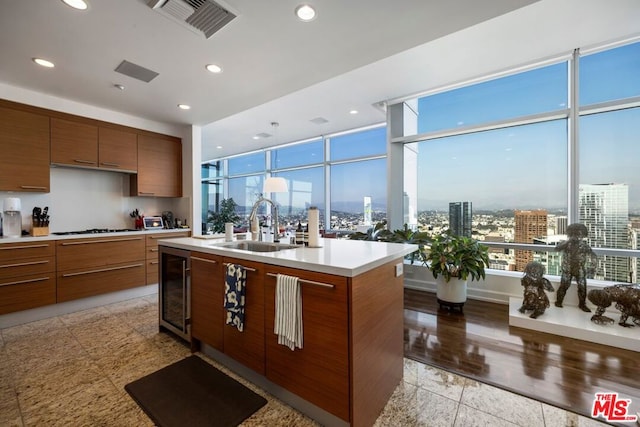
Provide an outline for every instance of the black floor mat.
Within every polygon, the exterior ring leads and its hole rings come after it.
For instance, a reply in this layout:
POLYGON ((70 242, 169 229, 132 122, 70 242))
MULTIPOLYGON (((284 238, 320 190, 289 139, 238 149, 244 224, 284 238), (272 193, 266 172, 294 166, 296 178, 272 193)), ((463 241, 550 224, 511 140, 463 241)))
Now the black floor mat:
POLYGON ((191 356, 126 385, 125 389, 158 427, 207 426, 223 427, 236 426, 267 403, 265 399, 196 356, 191 356))

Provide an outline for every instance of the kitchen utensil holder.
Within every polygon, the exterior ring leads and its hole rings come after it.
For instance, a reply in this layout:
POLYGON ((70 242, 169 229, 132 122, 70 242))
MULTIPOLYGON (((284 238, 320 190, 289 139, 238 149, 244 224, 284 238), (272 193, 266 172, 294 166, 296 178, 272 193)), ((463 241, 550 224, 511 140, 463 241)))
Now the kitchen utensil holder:
POLYGON ((45 227, 32 227, 32 230, 31 235, 34 237, 44 236, 48 236, 49 234, 49 227, 47 226, 45 227))

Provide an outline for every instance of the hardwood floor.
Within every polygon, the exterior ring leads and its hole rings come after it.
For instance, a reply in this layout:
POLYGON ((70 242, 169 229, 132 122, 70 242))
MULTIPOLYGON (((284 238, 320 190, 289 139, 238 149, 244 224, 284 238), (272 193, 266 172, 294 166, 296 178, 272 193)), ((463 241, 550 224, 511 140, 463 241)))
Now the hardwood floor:
POLYGON ((434 366, 538 400, 589 417, 596 392, 617 392, 620 398, 631 399, 629 415, 640 412, 640 353, 510 326, 508 319, 508 306, 469 299, 464 307, 464 314, 439 310, 434 293, 405 289, 404 326, 405 357, 434 366))

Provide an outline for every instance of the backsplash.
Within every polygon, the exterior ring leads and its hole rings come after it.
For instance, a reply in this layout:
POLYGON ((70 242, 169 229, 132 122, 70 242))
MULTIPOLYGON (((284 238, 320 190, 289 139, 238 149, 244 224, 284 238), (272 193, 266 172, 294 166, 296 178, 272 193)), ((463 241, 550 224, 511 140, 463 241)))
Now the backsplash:
POLYGON ((34 207, 49 207, 50 223, 50 232, 57 232, 97 228, 134 228, 134 220, 128 214, 136 208, 145 216, 159 215, 164 211, 172 211, 175 218, 189 218, 190 202, 189 197, 173 198, 129 197, 129 175, 124 173, 57 167, 52 167, 50 171, 50 193, 10 192, 0 192, 0 210, 4 199, 8 197, 17 197, 21 199, 23 230, 31 230, 31 214, 34 207))

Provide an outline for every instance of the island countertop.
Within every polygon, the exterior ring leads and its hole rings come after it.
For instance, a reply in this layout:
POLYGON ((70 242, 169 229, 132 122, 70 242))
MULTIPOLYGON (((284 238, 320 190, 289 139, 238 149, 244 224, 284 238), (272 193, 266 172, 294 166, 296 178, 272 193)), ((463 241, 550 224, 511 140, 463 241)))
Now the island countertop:
POLYGON ((158 245, 174 248, 213 254, 275 265, 349 277, 354 277, 406 255, 418 249, 418 245, 342 239, 320 239, 320 247, 301 247, 271 252, 254 252, 224 247, 221 242, 195 238, 176 238, 164 240, 158 240, 158 245))

